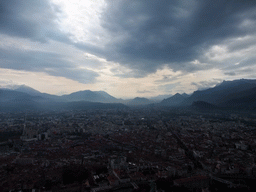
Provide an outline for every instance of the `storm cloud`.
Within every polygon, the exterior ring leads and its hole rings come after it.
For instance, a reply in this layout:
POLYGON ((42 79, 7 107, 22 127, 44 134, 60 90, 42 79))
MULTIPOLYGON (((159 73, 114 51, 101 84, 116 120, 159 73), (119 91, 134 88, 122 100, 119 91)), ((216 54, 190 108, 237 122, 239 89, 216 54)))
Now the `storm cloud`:
POLYGON ((55 38, 59 40, 68 40, 58 29, 57 22, 58 19, 57 14, 61 12, 59 8, 55 5, 51 4, 48 0, 26 0, 22 1, 18 0, 10 0, 6 1, 0 1, 0 32, 4 34, 31 39, 31 40, 44 42, 51 38, 55 38))
POLYGON ((19 70, 27 71, 40 72, 44 72, 51 75, 65 77, 77 81, 81 83, 93 83, 98 74, 95 72, 77 67, 75 65, 62 55, 57 54, 49 52, 32 51, 20 50, 18 49, 10 51, 8 50, 0 49, 0 67, 3 68, 19 70))
POLYGON ((204 51, 214 45, 222 42, 223 40, 255 34, 256 22, 256 1, 211 1, 207 0, 181 1, 161 1, 147 0, 137 1, 107 1, 107 7, 102 16, 102 25, 112 35, 113 39, 107 46, 114 54, 106 55, 107 59, 116 61, 135 69, 139 69, 148 73, 154 72, 164 64, 168 64, 172 69, 186 71, 200 70, 200 66, 197 70, 194 65, 188 62, 194 61, 199 58, 204 51))

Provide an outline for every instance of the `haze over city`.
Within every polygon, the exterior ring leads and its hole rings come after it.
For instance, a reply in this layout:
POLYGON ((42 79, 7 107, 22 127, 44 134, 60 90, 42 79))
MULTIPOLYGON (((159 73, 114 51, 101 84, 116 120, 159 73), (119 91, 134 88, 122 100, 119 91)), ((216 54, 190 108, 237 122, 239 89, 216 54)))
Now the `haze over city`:
POLYGON ((181 93, 191 93, 196 90, 212 87, 224 80, 231 80, 245 78, 252 79, 256 77, 255 73, 256 31, 256 1, 215 1, 203 0, 181 1, 123 1, 97 0, 91 1, 69 0, 28 0, 24 1, 14 0, 0 2, 0 88, 11 88, 17 85, 26 85, 42 92, 59 95, 67 94, 81 90, 104 91, 118 98, 147 97, 159 95, 181 93))

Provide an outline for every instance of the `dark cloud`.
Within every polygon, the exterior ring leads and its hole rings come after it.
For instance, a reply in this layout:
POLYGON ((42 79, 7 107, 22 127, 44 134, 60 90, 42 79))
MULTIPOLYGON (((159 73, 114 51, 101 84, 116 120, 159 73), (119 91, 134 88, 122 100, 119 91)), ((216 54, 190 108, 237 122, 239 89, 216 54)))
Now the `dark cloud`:
POLYGON ((55 39, 61 41, 68 41, 67 37, 59 31, 56 23, 57 17, 57 13, 61 11, 56 5, 50 4, 48 0, 2 0, 0 3, 0 33, 6 34, 12 36, 27 38, 32 39, 30 40, 45 42, 49 38, 55 39))
MULTIPOLYGON (((238 51, 250 48, 251 47, 256 45, 256 36, 251 36, 253 37, 246 37, 243 39, 239 41, 231 42, 229 46, 228 44, 228 49, 230 52, 234 52, 234 51, 238 50, 238 51)), ((228 41, 227 44, 229 43, 228 41)))
POLYGON ((84 69, 76 68, 72 62, 68 61, 68 59, 61 55, 52 53, 36 51, 31 51, 13 50, 11 51, 3 49, 0 49, 0 68, 6 68, 10 69, 30 71, 37 72, 45 72, 51 75, 65 77, 77 81, 81 83, 93 83, 98 74, 92 71, 84 69))
MULTIPOLYGON (((168 75, 164 75, 162 79, 154 81, 156 82, 154 83, 164 83, 173 81, 178 79, 180 75, 177 76, 168 75)), ((183 74, 182 74, 181 75, 185 75, 183 74)))
POLYGON ((231 71, 236 71, 237 73, 237 74, 241 72, 245 72, 244 69, 246 69, 246 73, 247 72, 251 72, 250 69, 251 70, 250 68, 256 65, 256 56, 252 55, 254 56, 247 57, 243 57, 241 61, 236 63, 233 63, 230 65, 223 67, 223 70, 228 72, 231 71), (247 69, 248 67, 249 69, 248 71, 247 69))
POLYGON ((234 76, 237 74, 234 72, 227 72, 223 74, 226 74, 224 75, 234 76))
POLYGON ((121 69, 121 70, 117 67, 115 68, 111 68, 110 70, 114 75, 115 76, 123 78, 132 78, 130 77, 139 78, 144 77, 147 73, 144 71, 140 71, 136 69, 131 70, 128 72, 121 69))
POLYGON ((220 79, 212 79, 214 80, 204 81, 197 82, 193 82, 190 84, 196 86, 198 90, 203 90, 214 86, 222 82, 224 80, 220 79))
POLYGON ((235 77, 235 76, 239 77, 248 78, 255 78, 256 64, 256 57, 254 60, 252 56, 252 58, 248 60, 245 60, 236 65, 230 66, 226 68, 225 67, 224 74, 226 75, 235 77))
POLYGON ((152 93, 152 91, 142 90, 144 91, 137 91, 137 93, 152 93))
POLYGON ((47 72, 51 75, 65 77, 69 79, 71 79, 77 81, 81 83, 88 84, 86 83, 91 83, 95 82, 95 78, 99 76, 98 73, 89 70, 83 69, 77 69, 73 67, 71 68, 62 68, 60 71, 58 68, 52 71, 47 72))
POLYGON ((184 1, 166 1, 144 0, 138 1, 134 0, 128 1, 112 1, 108 0, 106 9, 102 16, 102 26, 112 35, 113 39, 107 47, 113 53, 106 55, 108 60, 116 61, 133 69, 137 69, 146 73, 153 72, 161 66, 167 64, 175 70, 189 71, 200 70, 200 65, 196 69, 190 62, 198 58, 200 54, 212 45, 220 43, 224 40, 229 38, 242 37, 246 35, 255 34, 256 28, 255 22, 256 18, 256 1, 234 1, 222 0, 214 1, 206 0, 184 1))

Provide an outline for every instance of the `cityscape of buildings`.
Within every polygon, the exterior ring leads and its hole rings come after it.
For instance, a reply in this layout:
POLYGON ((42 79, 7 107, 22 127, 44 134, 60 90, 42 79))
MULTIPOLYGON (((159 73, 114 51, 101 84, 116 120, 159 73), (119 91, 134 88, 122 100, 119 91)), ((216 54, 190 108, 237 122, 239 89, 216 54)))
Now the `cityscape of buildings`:
POLYGON ((146 107, 142 108, 89 110, 49 112, 1 113, 0 118, 1 139, 0 148, 0 191, 7 191, 23 190, 32 191, 138 191, 142 189, 150 191, 172 191, 184 189, 191 191, 217 191, 224 188, 232 190, 236 189, 253 190, 251 183, 256 177, 256 142, 255 129, 256 119, 252 114, 208 113, 191 113, 180 109, 172 110, 165 108, 155 108, 146 107))

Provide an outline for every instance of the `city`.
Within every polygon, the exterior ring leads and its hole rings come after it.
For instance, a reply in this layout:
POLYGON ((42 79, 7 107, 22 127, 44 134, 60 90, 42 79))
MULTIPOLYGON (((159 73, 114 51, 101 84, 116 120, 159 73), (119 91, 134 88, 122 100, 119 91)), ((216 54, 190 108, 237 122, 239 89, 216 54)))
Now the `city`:
POLYGON ((179 190, 183 187, 188 190, 220 191, 224 188, 232 190, 236 189, 251 190, 255 189, 252 184, 255 179, 256 173, 255 159, 256 155, 255 116, 246 114, 191 113, 181 109, 177 109, 145 107, 146 108, 114 109, 29 113, 1 113, 1 131, 10 139, 1 142, 1 154, 0 158, 1 164, 1 186, 3 191, 11 191, 16 189, 50 191, 124 191, 135 191, 141 188, 158 191, 165 190, 179 190), (73 169, 78 171, 72 174, 73 169))

